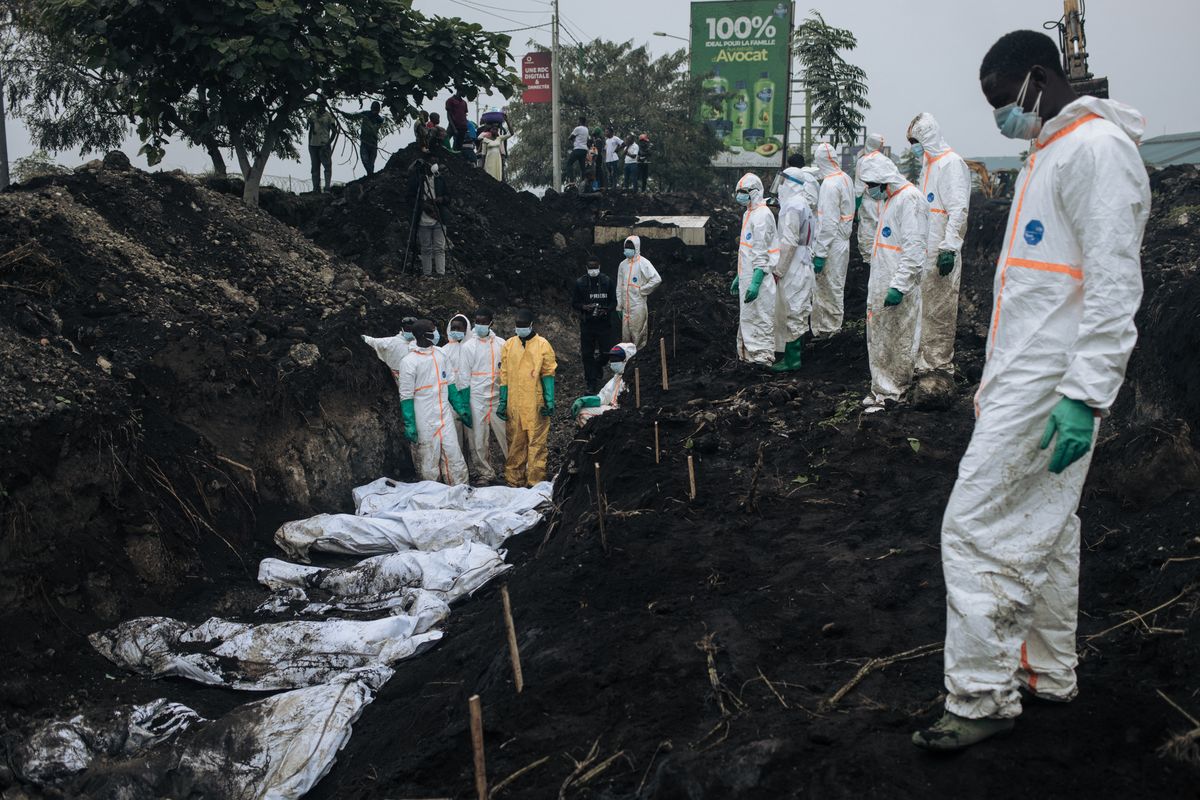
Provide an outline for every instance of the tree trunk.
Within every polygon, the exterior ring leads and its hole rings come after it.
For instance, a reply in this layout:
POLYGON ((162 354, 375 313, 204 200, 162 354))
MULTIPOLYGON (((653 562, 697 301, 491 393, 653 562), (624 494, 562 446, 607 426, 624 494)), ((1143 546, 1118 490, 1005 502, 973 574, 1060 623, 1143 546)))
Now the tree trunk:
POLYGON ((227 174, 227 169, 226 164, 220 149, 211 138, 206 138, 204 145, 213 164, 214 175, 224 178, 227 174))
POLYGON ((3 74, 0 74, 0 189, 8 188, 10 182, 9 165, 6 135, 6 114, 4 102, 4 89, 3 74))
POLYGON ((243 202, 248 205, 257 207, 259 203, 260 185, 269 156, 269 151, 265 154, 257 154, 253 165, 246 176, 243 195, 243 202))
POLYGON ((235 147, 235 152, 238 160, 239 168, 242 174, 243 178, 248 180, 252 170, 252 166, 250 162, 249 157, 244 146, 238 143, 235 147))

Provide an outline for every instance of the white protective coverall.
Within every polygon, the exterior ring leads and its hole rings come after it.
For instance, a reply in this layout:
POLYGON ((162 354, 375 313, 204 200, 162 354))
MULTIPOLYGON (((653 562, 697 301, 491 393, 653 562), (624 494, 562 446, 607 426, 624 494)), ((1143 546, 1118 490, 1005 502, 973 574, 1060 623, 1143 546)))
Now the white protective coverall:
MULTIPOLYGON (((595 407, 584 407, 580 409, 578 417, 578 424, 582 427, 586 422, 595 417, 617 408, 619 395, 628 387, 623 373, 613 373, 612 377, 607 381, 598 394, 602 405, 595 407)), ((625 361, 626 365, 636 354, 637 348, 632 342, 622 342, 617 345, 625 352, 625 361)))
POLYGON ((743 215, 737 258, 738 296, 740 310, 737 349, 739 360, 770 366, 774 363, 775 343, 776 281, 773 274, 778 258, 775 217, 765 202, 763 184, 754 173, 747 173, 738 182, 737 189, 749 191, 750 201, 743 215), (753 274, 758 268, 766 273, 756 299, 748 304, 744 297, 752 284, 753 274))
POLYGON ((819 171, 816 166, 810 165, 799 169, 805 181, 804 187, 804 197, 814 218, 816 217, 819 199, 820 185, 821 180, 819 171))
POLYGON ((467 468, 458 441, 454 435, 454 415, 448 397, 448 387, 457 380, 446 353, 439 347, 417 347, 404 359, 399 371, 399 390, 401 401, 413 399, 418 439, 415 448, 415 466, 421 480, 441 480, 450 485, 466 484, 468 480, 467 468))
MULTIPOLYGON (((471 322, 464 314, 457 314, 449 320, 451 325, 456 318, 463 320, 467 326, 465 336, 461 342, 457 342, 449 338, 450 329, 448 324, 445 344, 441 345, 454 372, 456 386, 460 391, 469 387, 469 374, 464 365, 465 347, 473 335, 471 322)), ((470 435, 470 429, 463 426, 457 412, 452 411, 454 422, 454 429, 460 445, 460 449, 465 456, 467 452, 470 435)))
POLYGON ((862 198, 857 212, 858 224, 858 245, 863 262, 869 265, 872 255, 879 216, 883 202, 872 199, 865 192, 865 185, 861 177, 862 162, 867 158, 889 158, 883 153, 884 139, 883 134, 871 133, 867 136, 864 148, 860 153, 856 162, 854 188, 856 203, 862 198))
POLYGON ((626 258, 620 263, 617 273, 617 309, 621 314, 621 339, 634 342, 639 348, 645 347, 648 336, 648 311, 647 298, 659 285, 662 279, 650 260, 640 254, 641 241, 639 236, 633 235, 626 239, 634 244, 635 255, 631 258, 626 258))
POLYGON ((775 351, 783 352, 787 343, 800 339, 808 330, 812 304, 814 281, 810 251, 815 218, 808 205, 805 192, 808 182, 800 169, 789 167, 783 171, 778 194, 780 205, 777 227, 777 237, 780 253, 774 272, 777 277, 777 291, 775 329, 775 351))
POLYGON ((930 113, 921 113, 910 125, 908 135, 920 142, 924 150, 919 186, 930 213, 926 262, 921 281, 922 309, 921 335, 916 366, 918 371, 939 370, 953 372, 953 358, 962 264, 961 252, 966 231, 971 189, 970 171, 963 158, 953 151, 942 137, 938 123, 930 113), (955 267, 948 275, 942 276, 936 267, 940 251, 954 251, 955 267))
POLYGON ((834 148, 829 143, 820 143, 814 150, 815 164, 822 178, 817 211, 817 229, 812 249, 812 256, 826 258, 826 263, 821 273, 816 274, 812 324, 813 335, 823 336, 838 332, 843 324, 844 306, 844 291, 849 259, 849 242, 855 211, 853 181, 840 167, 834 148))
POLYGON ((987 342, 987 360, 976 397, 976 424, 943 519, 942 554, 947 591, 947 634, 944 658, 948 711, 967 718, 1011 718, 1021 713, 1018 680, 1041 695, 1068 700, 1076 693, 1076 643, 1080 525, 1076 512, 1093 450, 1058 474, 1047 471, 1054 448, 1038 449, 1051 412, 1062 396, 1085 403, 1099 415, 1107 413, 1120 388, 1137 335, 1134 318, 1143 294, 1139 252, 1151 202, 1147 173, 1136 146, 1145 124, 1138 111, 1116 102, 1084 96, 1071 103, 1044 126, 1019 177, 994 280, 994 309, 987 342))
POLYGON ((504 457, 507 458, 507 444, 506 423, 496 413, 499 403, 500 357, 505 342, 490 331, 487 337, 472 336, 464 345, 464 372, 469 375, 470 398, 473 426, 468 433, 472 465, 477 481, 490 482, 496 478, 496 470, 491 461, 490 452, 491 443, 495 441, 504 457))
POLYGON ((887 400, 899 400, 908 388, 913 378, 921 312, 920 273, 924 262, 928 220, 928 211, 916 188, 906 180, 889 158, 873 158, 864 162, 861 174, 864 182, 887 184, 887 196, 883 203, 870 269, 867 300, 867 344, 872 388, 862 403, 867 406, 881 406, 887 400), (899 305, 887 307, 884 303, 889 290, 895 288, 905 295, 899 305))
POLYGON ((374 349, 379 359, 383 361, 389 368, 394 378, 399 382, 399 372, 402 362, 415 348, 415 343, 406 340, 401 334, 390 337, 378 338, 362 335, 362 340, 374 349))

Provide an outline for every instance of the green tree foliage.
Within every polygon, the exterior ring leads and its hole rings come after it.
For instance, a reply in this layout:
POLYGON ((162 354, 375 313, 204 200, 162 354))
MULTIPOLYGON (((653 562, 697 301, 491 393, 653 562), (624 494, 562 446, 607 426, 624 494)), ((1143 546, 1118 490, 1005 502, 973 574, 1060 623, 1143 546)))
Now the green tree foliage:
POLYGON ((803 71, 802 83, 811 103, 811 116, 819 122, 819 135, 828 135, 835 146, 852 143, 857 140, 864 121, 864 111, 868 109, 866 73, 863 69, 847 62, 840 52, 852 50, 857 46, 857 40, 852 31, 829 26, 818 11, 812 10, 809 16, 795 31, 793 50, 803 71))
MULTIPOLYGON (((617 135, 648 133, 653 143, 651 181, 661 190, 685 190, 706 188, 714 184, 715 172, 709 165, 710 158, 720 149, 717 142, 695 117, 694 109, 700 105, 700 81, 691 79, 686 70, 687 54, 685 49, 652 60, 645 47, 633 47, 632 42, 618 43, 595 40, 571 50, 563 49, 560 59, 561 130, 564 160, 570 149, 565 140, 581 114, 587 117, 589 128, 613 126, 617 135)), ((519 98, 508 108, 508 117, 516 136, 510 149, 509 166, 513 183, 519 186, 545 186, 553 183, 551 158, 551 104, 523 104, 519 98)))
POLYGON ((455 18, 427 17, 412 9, 410 0, 355 0, 351 2, 300 0, 37 0, 28 19, 30 29, 76 54, 75 61, 99 85, 114 85, 112 103, 135 126, 150 164, 160 161, 168 138, 177 133, 198 144, 233 147, 246 180, 244 201, 256 205, 262 174, 271 155, 293 156, 303 144, 306 112, 317 104, 378 100, 396 117, 450 85, 470 99, 483 89, 510 95, 515 77, 509 65, 509 38, 455 18))
POLYGON ((908 180, 914 182, 918 180, 922 166, 921 159, 917 157, 911 149, 907 149, 902 157, 900 165, 900 170, 908 180))
POLYGON ((66 174, 69 170, 53 161, 47 152, 43 150, 38 150, 28 156, 18 159, 13 163, 12 172, 12 180, 19 183, 23 183, 39 176, 66 174))

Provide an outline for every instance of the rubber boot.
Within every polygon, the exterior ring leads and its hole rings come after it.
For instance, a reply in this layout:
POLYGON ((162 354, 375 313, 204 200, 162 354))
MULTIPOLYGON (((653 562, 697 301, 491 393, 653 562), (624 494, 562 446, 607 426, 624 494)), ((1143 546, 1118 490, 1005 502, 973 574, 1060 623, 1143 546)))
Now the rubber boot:
POLYGON ((1014 719, 996 719, 992 718, 972 719, 959 716, 947 711, 933 726, 916 732, 912 736, 913 745, 927 750, 944 752, 961 750, 995 736, 1009 733, 1014 727, 1014 719))
POLYGON ((797 339, 786 344, 783 358, 771 367, 772 371, 778 373, 794 371, 801 369, 802 353, 802 339, 797 339))

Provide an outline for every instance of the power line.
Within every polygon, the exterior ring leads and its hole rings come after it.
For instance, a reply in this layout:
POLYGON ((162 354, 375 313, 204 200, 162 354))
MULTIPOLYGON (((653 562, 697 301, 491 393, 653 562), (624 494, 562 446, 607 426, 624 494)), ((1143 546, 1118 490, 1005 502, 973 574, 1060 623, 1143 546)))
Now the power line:
POLYGON ((541 23, 543 24, 530 26, 522 28, 510 29, 508 30, 494 31, 491 33, 509 33, 537 29, 544 29, 549 28, 551 23, 541 23))
POLYGON ((477 12, 490 15, 518 25, 523 25, 526 21, 516 19, 495 13, 485 8, 473 5, 463 0, 449 0, 452 2, 477 12))

